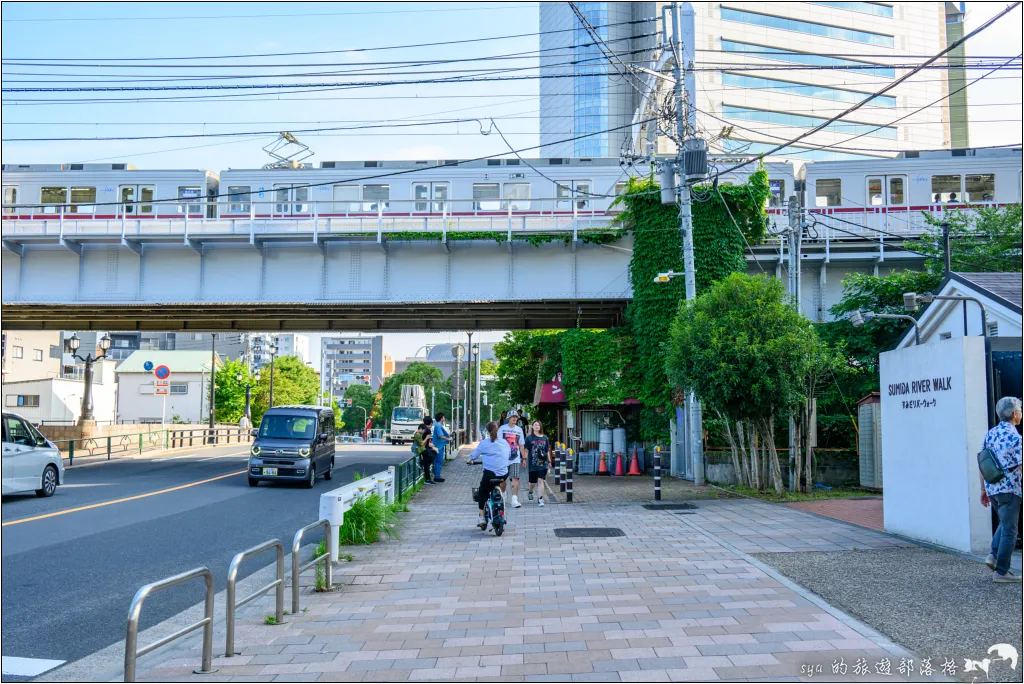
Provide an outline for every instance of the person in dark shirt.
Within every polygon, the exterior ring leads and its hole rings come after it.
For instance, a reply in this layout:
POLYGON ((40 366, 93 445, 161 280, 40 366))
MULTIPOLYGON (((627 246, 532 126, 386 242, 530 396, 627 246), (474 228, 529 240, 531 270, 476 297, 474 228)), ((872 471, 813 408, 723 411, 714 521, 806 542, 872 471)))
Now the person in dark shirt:
POLYGON ((540 420, 535 420, 531 423, 530 434, 524 439, 524 444, 528 457, 528 466, 529 484, 528 499, 533 501, 535 487, 538 492, 537 496, 538 506, 544 506, 544 500, 545 482, 548 471, 552 463, 550 443, 543 431, 543 426, 540 420))

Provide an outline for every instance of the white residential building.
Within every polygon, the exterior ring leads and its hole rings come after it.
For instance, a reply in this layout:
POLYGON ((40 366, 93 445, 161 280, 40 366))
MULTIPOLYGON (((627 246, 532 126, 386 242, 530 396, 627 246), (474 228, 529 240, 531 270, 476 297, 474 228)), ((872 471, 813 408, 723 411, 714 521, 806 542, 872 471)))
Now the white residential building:
MULTIPOLYGON (((118 389, 117 416, 119 420, 127 422, 160 423, 163 418, 167 423, 177 420, 198 424, 208 418, 208 400, 211 383, 210 371, 211 359, 210 351, 162 351, 142 350, 134 353, 120 364, 116 370, 118 389), (151 370, 146 370, 144 366, 147 361, 152 363, 154 368, 164 364, 170 369, 169 388, 170 392, 167 396, 155 394, 155 378, 151 370)), ((216 362, 217 369, 223 365, 218 355, 216 362)))
MULTIPOLYGON (((944 49, 949 41, 962 35, 963 14, 957 3, 929 2, 872 3, 868 2, 694 2, 697 128, 701 136, 712 141, 711 152, 761 153, 814 127, 895 80, 914 65, 944 49)), ((618 156, 631 138, 630 125, 648 78, 620 76, 626 70, 606 60, 567 3, 540 3, 540 31, 574 31, 541 34, 541 75, 569 75, 573 78, 550 78, 540 81, 542 157, 618 156), (557 141, 611 128, 620 130, 565 143, 557 141)), ((963 70, 926 70, 808 140, 775 155, 805 161, 844 159, 851 155, 892 156, 899 150, 920 150, 967 146, 966 96, 941 100, 955 89, 963 70), (838 145, 851 151, 808 149, 820 145, 838 145), (938 100, 941 105, 911 113, 938 100)), ((646 51, 661 28, 661 7, 667 3, 584 2, 576 4, 609 48, 626 64, 637 61, 643 67, 646 51)), ((674 151, 671 141, 659 139, 659 152, 674 151)))
MULTIPOLYGON (((73 374, 25 379, 6 382, 3 386, 4 408, 19 414, 36 425, 43 424, 71 425, 77 423, 81 413, 81 404, 84 392, 84 383, 81 372, 73 374)), ((92 369, 94 374, 92 387, 93 415, 98 424, 113 424, 116 420, 117 387, 114 370, 116 362, 112 360, 97 362, 92 369)))

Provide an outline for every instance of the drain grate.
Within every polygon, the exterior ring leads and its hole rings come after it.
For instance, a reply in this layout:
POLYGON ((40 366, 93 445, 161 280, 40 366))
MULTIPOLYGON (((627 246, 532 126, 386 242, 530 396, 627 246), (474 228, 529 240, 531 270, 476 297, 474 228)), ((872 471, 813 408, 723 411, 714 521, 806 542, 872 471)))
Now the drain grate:
POLYGON ((625 536, 625 533, 619 528, 554 528, 555 537, 564 538, 596 538, 619 537, 625 536))
POLYGON ((671 511, 690 510, 694 510, 698 508, 696 505, 689 503, 679 503, 677 504, 647 504, 642 507, 648 510, 664 510, 671 511))

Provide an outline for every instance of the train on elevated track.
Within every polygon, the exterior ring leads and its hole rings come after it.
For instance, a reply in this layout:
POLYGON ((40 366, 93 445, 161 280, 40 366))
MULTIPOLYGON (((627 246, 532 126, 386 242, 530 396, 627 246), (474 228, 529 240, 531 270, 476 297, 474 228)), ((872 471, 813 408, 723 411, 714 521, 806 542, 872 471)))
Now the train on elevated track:
MULTIPOLYGON (((630 177, 650 175, 649 164, 626 165, 613 158, 494 158, 477 160, 375 161, 331 161, 280 168, 212 170, 145 170, 126 164, 3 164, 3 220, 96 219, 329 219, 337 217, 587 216, 606 215, 622 209, 613 202, 624 190, 630 177)), ((783 212, 792 194, 807 211, 861 224, 871 215, 910 213, 1020 202, 1022 196, 1021 147, 1010 148, 904 152, 897 157, 821 162, 766 161, 771 190, 769 213, 783 212)), ((743 182, 758 165, 753 163, 717 177, 722 185, 743 182)), ((712 170, 730 168, 743 158, 711 156, 712 170)))

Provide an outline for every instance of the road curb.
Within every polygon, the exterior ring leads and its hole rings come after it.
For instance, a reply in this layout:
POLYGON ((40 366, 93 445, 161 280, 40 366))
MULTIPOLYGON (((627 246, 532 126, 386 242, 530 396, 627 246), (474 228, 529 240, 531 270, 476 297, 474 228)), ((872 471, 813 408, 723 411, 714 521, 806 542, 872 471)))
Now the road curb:
MULTIPOLYGON (((64 466, 65 471, 82 468, 128 461, 144 461, 167 456, 170 454, 180 454, 184 455, 188 452, 193 451, 205 451, 220 448, 227 448, 231 446, 242 446, 242 443, 233 444, 228 444, 208 445, 189 447, 186 449, 165 449, 154 451, 146 452, 142 455, 132 454, 134 455, 121 456, 109 459, 98 457, 95 461, 78 464, 64 466)), ((80 457, 84 459, 92 457, 80 457)))

